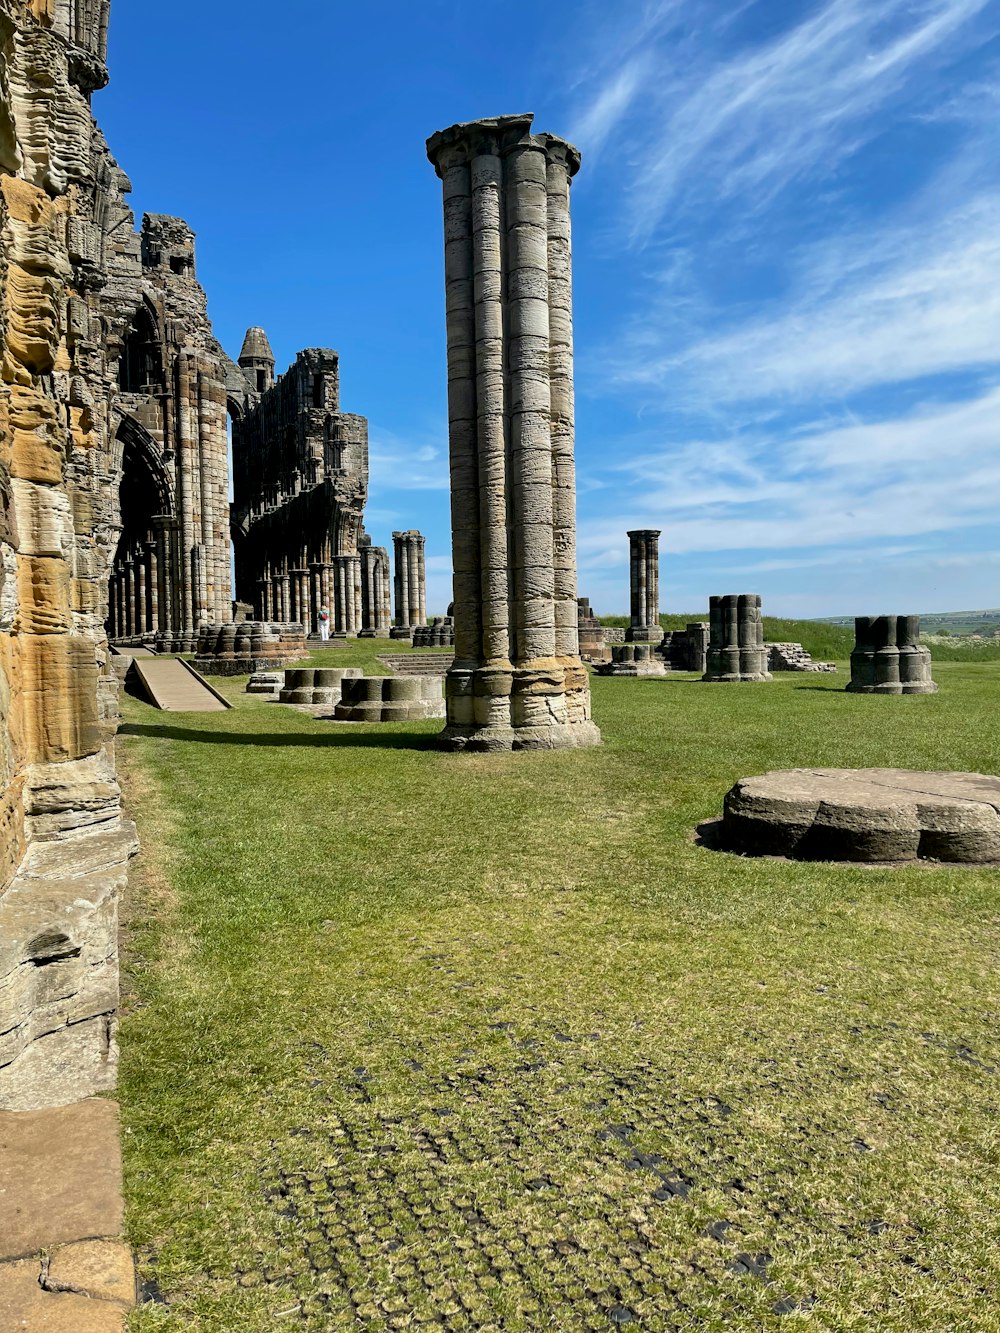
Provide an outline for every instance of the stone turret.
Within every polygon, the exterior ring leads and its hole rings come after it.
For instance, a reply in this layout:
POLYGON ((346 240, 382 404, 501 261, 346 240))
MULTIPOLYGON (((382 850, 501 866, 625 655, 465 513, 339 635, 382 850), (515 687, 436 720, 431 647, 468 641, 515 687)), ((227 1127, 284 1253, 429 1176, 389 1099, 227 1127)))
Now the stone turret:
POLYGON ((247 330, 238 362, 253 389, 262 393, 273 387, 274 383, 275 358, 265 330, 257 325, 247 330))

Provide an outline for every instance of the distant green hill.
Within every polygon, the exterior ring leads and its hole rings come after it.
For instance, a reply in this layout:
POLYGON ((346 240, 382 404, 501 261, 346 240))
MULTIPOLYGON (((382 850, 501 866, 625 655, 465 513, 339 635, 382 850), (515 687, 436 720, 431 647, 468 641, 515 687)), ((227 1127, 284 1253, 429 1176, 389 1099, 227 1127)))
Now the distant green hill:
MULTIPOLYGON (((787 619, 764 616, 765 639, 770 642, 798 642, 816 660, 844 661, 849 658, 854 640, 852 619, 849 628, 828 621, 787 619)), ((690 622, 708 620, 708 611, 686 615, 660 615, 660 624, 666 630, 683 629, 690 622)), ((628 627, 630 617, 623 615, 599 616, 602 625, 613 627, 628 627)))
MULTIPOLYGON (((972 635, 979 635, 990 639, 996 630, 1000 629, 1000 609, 992 608, 969 611, 956 611, 921 614, 921 629, 924 636, 943 635, 967 638, 972 635)), ((816 622, 853 628, 853 617, 829 617, 816 622)))

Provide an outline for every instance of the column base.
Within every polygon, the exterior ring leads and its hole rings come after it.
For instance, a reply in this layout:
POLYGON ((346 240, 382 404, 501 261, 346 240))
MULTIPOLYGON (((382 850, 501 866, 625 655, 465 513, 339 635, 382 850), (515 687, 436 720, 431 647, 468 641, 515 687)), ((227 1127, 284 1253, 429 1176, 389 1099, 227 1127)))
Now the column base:
POLYGON ((702 676, 702 682, 715 683, 756 683, 769 682, 774 679, 769 671, 764 673, 732 674, 715 675, 707 673, 702 676))
POLYGON ((365 639, 373 638, 377 637, 375 629, 364 629, 359 631, 357 637, 360 639, 364 638, 365 639))
POLYGON ((663 641, 664 631, 659 626, 631 626, 626 629, 625 636, 625 643, 641 643, 658 645, 663 641))
POLYGON ((890 695, 917 694, 929 694, 938 692, 939 687, 936 682, 929 682, 893 683, 873 685, 860 685, 850 681, 845 688, 845 692, 890 695))
POLYGON ((555 750, 599 746, 602 742, 600 730, 592 721, 543 727, 502 728, 498 727, 479 727, 460 724, 449 724, 437 739, 438 748, 451 752, 488 753, 523 751, 555 750))
POLYGON ((410 626, 393 626, 389 632, 389 638, 394 639, 412 641, 414 628, 410 626))
POLYGON ((599 675, 606 676, 644 677, 665 675, 667 669, 665 661, 654 644, 645 642, 634 642, 612 648, 612 661, 598 664, 595 669, 599 675))

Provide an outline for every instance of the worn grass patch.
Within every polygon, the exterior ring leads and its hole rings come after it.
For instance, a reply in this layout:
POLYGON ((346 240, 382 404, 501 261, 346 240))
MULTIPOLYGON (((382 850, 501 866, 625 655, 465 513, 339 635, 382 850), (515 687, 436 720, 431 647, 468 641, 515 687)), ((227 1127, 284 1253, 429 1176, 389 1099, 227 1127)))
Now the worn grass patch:
MULTIPOLYGON (((1000 1045, 997 1032, 998 870, 928 866, 892 870, 737 859, 694 845, 691 835, 739 776, 800 764, 1000 770, 996 665, 941 665, 939 695, 884 699, 843 694, 844 677, 787 676, 757 687, 706 686, 687 676, 592 681, 603 748, 567 754, 478 757, 436 753, 436 723, 340 727, 242 694, 240 680, 222 684, 239 706, 225 715, 167 715, 129 699, 122 744, 148 867, 165 864, 169 890, 143 891, 127 942, 133 1000, 122 1031, 128 1226, 150 1299, 132 1318, 133 1330, 221 1331, 390 1329, 587 1330, 996 1330, 1000 1045)), ((336 663, 366 665, 383 644, 335 649, 336 663)))

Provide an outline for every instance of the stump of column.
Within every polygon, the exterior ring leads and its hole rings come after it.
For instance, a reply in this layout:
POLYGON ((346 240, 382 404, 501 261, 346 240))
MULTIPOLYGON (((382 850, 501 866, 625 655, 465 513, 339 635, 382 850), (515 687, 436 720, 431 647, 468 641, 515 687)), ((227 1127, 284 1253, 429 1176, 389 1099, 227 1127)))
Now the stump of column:
POLYGON ((756 595, 729 595, 710 598, 709 643, 704 681, 731 683, 748 683, 769 681, 773 678, 767 668, 768 656, 764 640, 760 597, 756 595))
POLYGON ((489 750, 558 748, 598 744, 601 736, 591 717, 589 678, 580 657, 577 631, 574 442, 569 187, 580 161, 577 150, 556 136, 531 133, 531 115, 501 117, 452 127, 430 137, 427 153, 443 183, 449 382, 449 425, 454 583, 455 661, 446 679, 447 723, 440 742, 447 748, 489 750))
POLYGON ((937 692, 938 685, 932 680, 931 652, 920 643, 920 616, 900 616, 856 617, 855 622, 855 645, 851 655, 851 679, 845 689, 849 692, 884 694, 924 694, 937 692))

